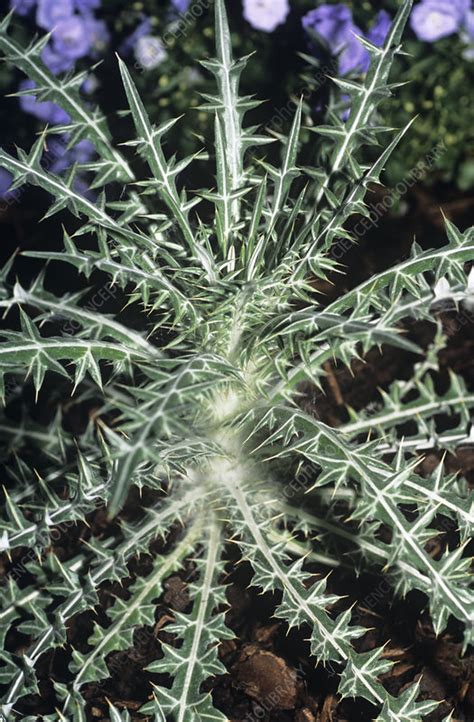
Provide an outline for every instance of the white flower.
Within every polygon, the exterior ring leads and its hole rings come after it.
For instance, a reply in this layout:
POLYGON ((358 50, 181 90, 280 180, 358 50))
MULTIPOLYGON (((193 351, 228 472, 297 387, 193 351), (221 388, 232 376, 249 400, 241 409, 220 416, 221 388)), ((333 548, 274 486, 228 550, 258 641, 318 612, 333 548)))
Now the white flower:
POLYGON ((6 530, 5 530, 0 538, 0 552, 4 552, 8 550, 10 547, 9 543, 8 534, 6 530))
POLYGON ((474 265, 469 272, 467 288, 470 293, 474 293, 474 265))
POLYGON ((254 28, 268 32, 274 31, 277 26, 284 23, 290 10, 288 0, 243 0, 244 10, 244 17, 254 28))
POLYGON ((451 296, 451 288, 448 280, 444 277, 439 279, 434 288, 434 293, 435 299, 439 299, 451 296))
POLYGON ((464 303, 466 307, 471 315, 474 311, 474 265, 470 271, 467 281, 467 292, 468 296, 465 298, 464 303))
POLYGON ((162 42, 159 38, 148 35, 144 35, 137 40, 134 49, 135 58, 140 65, 147 70, 153 69, 160 65, 167 57, 167 53, 162 42))

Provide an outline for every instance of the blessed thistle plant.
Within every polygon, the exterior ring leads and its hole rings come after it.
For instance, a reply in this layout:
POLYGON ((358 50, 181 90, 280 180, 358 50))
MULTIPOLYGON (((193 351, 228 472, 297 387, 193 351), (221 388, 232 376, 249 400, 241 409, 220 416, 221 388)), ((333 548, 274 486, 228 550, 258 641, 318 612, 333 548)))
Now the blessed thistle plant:
MULTIPOLYGON (((71 654, 68 674, 54 685, 58 702, 44 720, 86 720, 86 686, 109 678, 108 654, 133 647, 134 629, 154 624, 156 604, 168 576, 188 563, 190 603, 165 629, 176 638, 147 669, 151 673, 164 673, 141 712, 156 721, 224 720, 202 683, 226 671, 218 656, 218 644, 234 635, 226 624, 225 554, 231 540, 253 570, 252 586, 277 595, 276 617, 308 634, 313 661, 340 671, 339 695, 370 700, 379 722, 419 720, 437 706, 435 701, 419 701, 416 683, 394 698, 379 679, 392 666, 380 647, 363 653, 356 646, 366 629, 351 621, 352 610, 307 571, 313 549, 319 559, 350 559, 355 568, 384 569, 396 594, 423 591, 438 635, 453 616, 464 625, 466 646, 473 630, 465 546, 474 519, 463 479, 445 474, 441 463, 428 479, 418 474, 419 446, 452 449, 469 434, 469 411, 474 399, 456 374, 441 396, 433 383, 442 332, 425 353, 402 333, 402 322, 408 318, 434 321, 433 303, 441 293, 461 305, 472 291, 464 265, 473 258, 474 236, 446 223, 447 244, 425 252, 414 245, 410 256, 329 302, 314 290, 314 279, 339 268, 330 253, 334 245, 351 237, 345 226, 350 216, 369 213, 363 199, 370 184, 377 182, 391 152, 407 129, 402 130, 385 146, 371 168, 357 161, 360 146, 385 138, 387 129, 370 125, 375 108, 391 92, 388 75, 412 4, 404 1, 382 48, 363 40, 372 62, 363 82, 335 81, 352 98, 350 115, 345 124, 335 115, 314 131, 320 143, 320 165, 308 169, 297 156, 302 113, 298 106, 289 136, 281 139, 281 166, 256 161, 251 151, 270 139, 243 121, 256 100, 238 95, 239 78, 248 60, 233 61, 224 0, 215 0, 217 58, 202 63, 216 78, 217 94, 205 98, 205 107, 215 116, 215 188, 190 194, 178 184, 179 175, 194 159, 167 158, 163 141, 172 124, 152 126, 125 65, 118 60, 137 136, 127 144, 149 165, 149 175, 138 182, 126 156, 112 145, 105 117, 78 100, 82 76, 53 77, 39 61, 43 41, 22 49, 8 31, 9 17, 0 26, 0 47, 6 58, 36 82, 35 94, 64 108, 72 120, 61 129, 73 143, 85 137, 94 143, 100 159, 87 166, 99 199, 92 203, 73 189, 77 166, 62 180, 40 165, 44 136, 28 152, 0 152, 0 164, 13 174, 16 185, 33 184, 48 190, 53 200, 48 215, 69 209, 76 218, 73 232, 65 227, 63 252, 30 251, 35 258, 70 264, 87 277, 100 270, 143 316, 143 325, 135 330, 122 319, 86 307, 83 294, 52 295, 42 275, 27 288, 14 281, 9 264, 2 274, 2 306, 9 317, 21 316, 21 330, 2 331, 0 354, 7 406, 2 426, 5 456, 11 470, 2 513, 2 547, 16 564, 30 550, 22 575, 6 574, 1 601, 3 716, 14 720, 23 699, 38 692, 37 664, 52 650, 62 646, 71 654), (339 428, 331 428, 300 407, 302 383, 321 385, 328 360, 347 367, 364 352, 383 343, 422 354, 411 379, 395 381, 373 412, 360 412, 339 428), (20 424, 7 414, 12 385, 32 384, 39 394, 46 374, 72 378, 74 397, 103 399, 82 435, 67 433, 60 414, 46 427, 37 426, 27 415, 20 424), (74 558, 59 561, 50 536, 91 515, 104 503, 111 519, 121 512, 132 487, 151 488, 153 501, 129 522, 118 519, 107 536, 93 536, 74 558), (110 582, 128 583, 128 599, 116 598, 79 650, 70 647, 67 634, 75 614, 100 609, 100 590, 110 582), (291 505, 286 491, 295 478, 304 478, 312 504, 291 505), (459 546, 449 549, 437 528, 439 519, 449 520, 459 531, 459 546), (154 549, 147 575, 130 577, 129 561, 154 549), (73 324, 76 334, 48 333, 59 319, 73 324), (344 518, 330 505, 342 495, 348 508, 344 518), (438 537, 443 551, 433 557, 426 544, 438 537), (15 630, 28 642, 11 648, 15 630), (410 419, 411 433, 401 438, 399 428, 410 419), (122 184, 119 202, 107 189, 122 184), (440 433, 439 416, 452 418, 440 433)), ((130 719, 111 706, 112 720, 130 719)))

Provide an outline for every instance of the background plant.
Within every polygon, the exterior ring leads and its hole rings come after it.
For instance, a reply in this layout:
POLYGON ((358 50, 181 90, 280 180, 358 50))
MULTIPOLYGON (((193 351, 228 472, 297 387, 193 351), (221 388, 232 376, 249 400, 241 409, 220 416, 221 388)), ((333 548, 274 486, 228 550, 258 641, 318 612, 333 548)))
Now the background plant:
POLYGON ((337 113, 310 131, 319 148, 317 166, 302 165, 300 147, 302 104, 297 105, 288 137, 278 137, 279 165, 255 157, 274 137, 244 122, 258 101, 237 91, 247 60, 233 61, 224 2, 216 0, 216 57, 202 63, 214 77, 218 90, 205 96, 203 107, 214 120, 215 143, 203 157, 176 158, 165 142, 175 120, 153 126, 124 62, 118 62, 136 133, 123 152, 111 143, 106 118, 79 99, 80 75, 59 80, 41 64, 39 46, 21 47, 9 32, 9 17, 0 28, 0 45, 8 60, 32 76, 43 99, 63 107, 71 121, 53 130, 70 144, 85 137, 96 146, 97 160, 72 167, 62 179, 41 164, 50 130, 40 136, 29 152, 0 151, 0 164, 12 174, 15 187, 30 183, 48 191, 53 201, 47 216, 70 210, 61 251, 37 250, 28 253, 46 266, 30 284, 16 283, 12 260, 3 270, 1 303, 9 321, 0 349, 6 406, 3 422, 6 487, 3 510, 2 548, 11 555, 14 573, 5 575, 1 610, 3 714, 13 720, 39 692, 37 669, 46 652, 66 647, 70 666, 53 676, 57 711, 47 710, 42 719, 87 719, 87 686, 108 678, 107 655, 131 647, 135 629, 154 625, 156 604, 166 578, 184 563, 190 568, 190 604, 166 629, 175 639, 147 669, 155 683, 155 697, 141 711, 159 720, 225 719, 203 688, 204 681, 226 672, 218 656, 218 644, 233 635, 226 624, 225 565, 230 539, 253 569, 252 586, 277 595, 276 616, 293 628, 309 628, 311 653, 317 663, 337 669, 340 695, 368 699, 379 721, 419 720, 437 705, 418 698, 416 683, 394 698, 379 679, 391 666, 380 647, 361 653, 358 642, 367 629, 351 621, 351 609, 327 589, 327 578, 314 579, 305 560, 314 533, 321 533, 318 552, 337 560, 341 538, 348 542, 354 563, 385 570, 396 595, 416 589, 425 595, 437 634, 454 618, 464 627, 466 647, 472 640, 472 608, 465 543, 473 529, 469 490, 462 479, 445 474, 441 463, 428 480, 418 473, 418 447, 428 444, 449 450, 467 438, 474 397, 455 373, 443 394, 435 385, 438 352, 444 343, 441 328, 425 352, 402 331, 407 318, 434 322, 433 304, 443 296, 462 306, 473 296, 465 264, 473 258, 474 236, 447 223, 445 246, 423 251, 415 244, 409 257, 328 303, 313 284, 339 267, 330 250, 349 235, 345 224, 353 215, 367 214, 364 198, 409 126, 384 143, 371 166, 359 161, 364 147, 387 137, 387 127, 373 125, 374 111, 390 90, 388 75, 412 4, 403 3, 382 47, 365 43, 372 62, 362 81, 335 81, 352 100, 345 123, 337 113), (321 384, 330 358, 346 367, 372 347, 391 345, 421 356, 410 379, 396 381, 370 414, 361 413, 338 429, 323 423, 299 405, 302 383, 321 384), (93 533, 79 554, 61 560, 51 546, 52 536, 91 516, 104 504, 111 520, 106 534, 93 533), (63 262, 90 280, 89 294, 51 294, 48 279, 63 262), (72 401, 40 424, 34 417, 34 406, 49 381, 72 394, 72 401), (94 609, 101 613, 87 644, 73 650, 67 642, 72 618, 94 609), (180 173, 203 160, 215 170, 215 185, 190 193, 180 182, 180 173), (123 311, 113 316, 104 312, 96 297, 103 278, 123 298, 123 311), (308 508, 290 504, 285 489, 304 471, 305 489, 316 501, 308 508), (115 581, 127 584, 128 598, 119 597, 104 611, 100 592, 115 581), (439 517, 453 520, 459 530, 454 547, 444 543, 438 528, 439 517), (349 506, 340 520, 325 491, 335 496, 349 490, 349 506), (92 202, 77 189, 76 178, 85 173, 96 196, 92 202), (402 438, 399 431, 408 418, 416 427, 402 438), (82 422, 68 429, 73 408, 82 422), (438 556, 428 553, 433 539, 440 543, 438 556), (440 419, 450 418, 449 434, 441 431, 440 419))
MULTIPOLYGON (((63 73, 75 66, 85 68, 89 58, 106 61, 83 81, 83 90, 88 93, 100 93, 101 102, 112 106, 120 82, 115 70, 114 51, 118 50, 129 65, 152 120, 158 122, 188 109, 190 89, 194 105, 200 104, 194 90, 212 92, 208 76, 196 70, 195 59, 211 53, 214 41, 212 13, 208 0, 162 3, 157 11, 156 3, 144 1, 127 8, 120 1, 106 0, 100 3, 56 3, 67 15, 41 53, 55 73, 63 73), (81 25, 74 59, 57 51, 65 48, 60 37, 71 22, 81 25)), ((469 0, 452 3, 424 1, 414 4, 405 47, 410 56, 397 58, 392 76, 394 82, 406 83, 389 104, 381 104, 381 123, 398 127, 406 116, 418 115, 417 123, 388 162, 389 182, 394 185, 405 178, 415 164, 443 138, 447 147, 424 183, 455 181, 462 190, 472 188, 472 156, 465 151, 470 145, 471 114, 468 89, 472 83, 472 12, 469 0)), ((327 4, 302 0, 262 9, 251 0, 245 5, 232 5, 233 43, 242 56, 258 48, 260 62, 253 64, 243 81, 244 92, 252 92, 270 101, 265 109, 254 111, 252 122, 267 123, 274 117, 280 129, 288 130, 292 115, 287 110, 289 95, 305 97, 305 123, 322 123, 331 88, 326 75, 347 73, 334 57, 338 42, 330 35, 326 37, 327 53, 322 52, 324 43, 315 44, 303 26, 308 15, 322 8, 344 9, 350 14, 345 37, 350 41, 353 57, 359 57, 362 50, 349 28, 374 38, 386 19, 393 17, 398 3, 388 0, 381 5, 342 3, 327 4), (298 53, 318 56, 319 67, 307 66, 298 53)), ((195 151, 201 142, 194 134, 210 139, 213 124, 207 114, 197 110, 189 118, 188 132, 171 132, 170 140, 184 155, 195 151)), ((37 25, 40 6, 52 7, 56 4, 44 0, 40 3, 16 3, 16 26, 23 25, 24 40, 35 29, 43 33, 51 28, 37 25)), ((42 121, 55 122, 58 108, 35 105, 32 94, 20 99, 23 108, 40 116, 42 121)), ((12 92, 20 81, 9 73, 3 76, 3 86, 12 92)), ((364 64, 348 69, 355 78, 365 71, 368 57, 365 53, 364 64)), ((343 108, 347 103, 346 95, 332 91, 334 103, 342 96, 343 108)), ((23 79, 20 87, 31 94, 34 89, 23 79)), ((84 141, 80 153, 92 153, 92 147, 84 141)), ((15 108, 10 100, 5 111, 7 120, 15 108)), ((121 141, 121 126, 114 125, 114 136, 121 141)), ((308 134, 301 137, 311 150, 312 136, 308 134)), ((0 190, 8 187, 9 177, 4 174, 0 190)))

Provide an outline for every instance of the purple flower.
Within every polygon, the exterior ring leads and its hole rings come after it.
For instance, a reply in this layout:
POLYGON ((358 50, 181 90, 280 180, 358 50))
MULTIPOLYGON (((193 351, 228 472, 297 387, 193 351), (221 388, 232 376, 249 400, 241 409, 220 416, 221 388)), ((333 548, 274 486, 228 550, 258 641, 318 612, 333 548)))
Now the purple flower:
POLYGON ((149 70, 156 68, 166 59, 167 53, 162 42, 159 38, 148 35, 144 35, 138 39, 135 45, 134 52, 136 60, 144 69, 149 70))
POLYGON ((77 10, 81 13, 89 14, 93 10, 99 8, 101 3, 100 0, 75 0, 75 6, 77 10))
POLYGON ((469 10, 464 19, 463 38, 464 42, 469 43, 474 43, 474 10, 469 10))
POLYGON ((92 52, 91 54, 95 57, 103 53, 105 50, 110 40, 110 35, 106 23, 102 20, 98 20, 91 16, 81 18, 85 26, 86 33, 89 37, 92 52))
POLYGON ((93 74, 89 74, 85 79, 81 86, 80 90, 86 95, 90 95, 96 91, 99 86, 98 78, 93 74))
MULTIPOLYGON (((51 173, 59 175, 63 173, 76 163, 80 165, 89 162, 95 153, 95 149, 92 143, 86 139, 80 141, 70 149, 67 149, 67 142, 69 137, 66 133, 61 136, 52 136, 48 141, 48 147, 41 160, 42 166, 51 173)), ((95 197, 89 190, 87 183, 79 173, 74 179, 74 189, 82 195, 91 199, 95 197)))
MULTIPOLYGON (((332 5, 324 4, 303 16, 302 22, 303 26, 308 33, 315 35, 324 43, 332 54, 338 57, 339 72, 343 75, 352 72, 367 72, 370 65, 370 55, 358 38, 364 36, 360 28, 354 23, 351 10, 343 4, 332 5)), ((372 26, 366 36, 368 40, 377 46, 383 45, 390 29, 391 19, 388 13, 382 10, 378 13, 372 26)))
POLYGON ((74 162, 81 164, 84 164, 89 162, 95 153, 95 147, 93 143, 87 139, 81 139, 71 150, 71 156, 74 162))
POLYGON ((140 23, 137 27, 122 43, 119 49, 120 55, 128 55, 133 51, 137 41, 142 37, 151 34, 152 30, 152 26, 150 18, 144 16, 140 23))
POLYGON ((54 50, 63 57, 75 60, 84 56, 90 51, 92 39, 87 19, 77 16, 72 16, 69 18, 58 22, 53 32, 53 36, 54 50))
POLYGON ((243 13, 244 17, 255 29, 267 32, 271 32, 275 30, 277 26, 285 22, 290 10, 288 0, 243 0, 244 11, 243 13))
POLYGON ((11 173, 5 169, 0 167, 0 198, 5 200, 8 196, 10 187, 13 181, 13 177, 11 173))
MULTIPOLYGON (((37 101, 35 95, 31 94, 21 95, 19 100, 21 109, 47 123, 54 125, 68 123, 70 119, 69 115, 61 108, 51 101, 37 101)), ((26 79, 21 82, 19 87, 21 91, 29 90, 36 87, 35 83, 28 79, 26 79)))
POLYGON ((341 119, 345 122, 349 118, 351 109, 351 99, 349 95, 345 94, 341 94, 340 101, 342 108, 340 114, 341 119))
POLYGON ((33 7, 36 3, 36 0, 10 0, 10 8, 14 10, 18 14, 23 16, 28 14, 33 7))
POLYGON ((89 188, 89 184, 80 176, 75 178, 74 185, 74 189, 77 193, 90 201, 95 202, 96 200, 96 194, 89 188))
POLYGON ((470 10, 466 15, 465 20, 465 30, 467 34, 471 41, 473 41, 474 39, 474 10, 470 10))
POLYGON ((391 17, 385 10, 381 10, 377 15, 373 24, 367 34, 367 38, 370 42, 379 47, 383 46, 391 27, 391 17))
POLYGON ((73 15, 74 9, 74 5, 73 0, 38 0, 38 4, 36 16, 37 25, 47 30, 51 30, 56 26, 59 21, 69 18, 73 15))
POLYGON ((460 30, 465 20, 470 9, 470 0, 422 0, 422 2, 415 7, 411 13, 410 22, 411 27, 418 38, 428 42, 433 42, 439 39, 450 35, 460 30))
POLYGON ((314 33, 326 44, 333 55, 337 55, 339 60, 339 72, 344 75, 352 71, 366 72, 370 64, 370 55, 360 42, 356 35, 363 36, 362 31, 354 24, 351 11, 348 7, 342 4, 334 5, 324 4, 306 14, 302 20, 303 26, 309 33, 314 33))
POLYGON ((48 138, 47 149, 43 155, 41 161, 41 166, 48 171, 59 175, 67 169, 71 164, 68 159, 67 142, 67 135, 65 134, 62 136, 52 136, 48 138))
POLYGON ((176 10, 180 13, 185 13, 188 9, 190 4, 190 0, 171 0, 171 4, 175 10, 176 10))
POLYGON ((74 61, 64 56, 57 53, 49 43, 44 48, 41 54, 41 58, 50 71, 55 74, 66 72, 74 67, 74 61))
POLYGON ((466 15, 464 22, 464 27, 461 36, 461 38, 467 47, 463 50, 463 58, 470 61, 474 60, 474 11, 469 11, 466 15))
POLYGON ((48 152, 46 158, 48 162, 48 168, 52 173, 59 174, 66 170, 76 163, 81 164, 89 163, 95 152, 94 146, 89 140, 85 139, 80 141, 70 149, 67 150, 63 139, 51 138, 48 143, 48 152))
POLYGON ((314 30, 321 33, 325 36, 335 36, 343 30, 345 30, 346 26, 352 24, 352 17, 351 10, 344 4, 333 5, 329 4, 322 4, 322 5, 306 14, 302 19, 303 27, 307 30, 314 30))

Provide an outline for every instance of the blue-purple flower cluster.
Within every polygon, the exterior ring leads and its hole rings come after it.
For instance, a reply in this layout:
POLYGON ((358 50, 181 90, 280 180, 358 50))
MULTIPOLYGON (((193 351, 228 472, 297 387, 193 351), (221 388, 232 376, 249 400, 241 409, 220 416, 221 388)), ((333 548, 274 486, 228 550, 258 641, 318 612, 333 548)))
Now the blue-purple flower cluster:
MULTIPOLYGON (((103 53, 110 41, 110 34, 104 21, 97 18, 95 12, 100 8, 101 0, 10 0, 10 7, 19 15, 32 17, 40 28, 50 33, 50 38, 42 51, 42 60, 52 73, 59 74, 73 70, 77 61, 85 57, 96 59, 103 53)), ((137 64, 144 70, 155 68, 166 58, 167 53, 161 39, 152 35, 152 24, 151 19, 143 16, 135 31, 127 38, 119 49, 122 55, 134 54, 137 64)), ((87 140, 80 141, 73 148, 67 149, 68 134, 63 132, 62 136, 52 136, 49 142, 48 169, 59 174, 75 163, 87 163, 94 155, 94 146, 87 140)), ((38 101, 34 92, 36 87, 33 81, 25 79, 19 85, 20 105, 23 111, 52 126, 62 126, 70 122, 69 115, 52 101, 38 101)), ((10 191, 12 175, 0 167, 0 197, 7 201, 15 196, 10 191)), ((188 11, 191 0, 170 0, 171 13, 170 20, 188 11)), ((86 95, 94 85, 94 76, 88 76, 81 88, 86 95)), ((77 183, 82 182, 79 176, 77 183)))
MULTIPOLYGON (((100 0, 10 0, 10 6, 18 14, 23 16, 32 15, 40 28, 50 33, 50 38, 42 51, 42 59, 46 66, 55 74, 71 71, 78 60, 87 56, 96 60, 106 47, 110 37, 105 23, 96 17, 95 12, 100 6, 100 0)), ((86 163, 92 158, 94 151, 93 144, 86 140, 81 141, 71 148, 67 149, 68 134, 63 132, 62 136, 52 137, 48 143, 49 149, 45 156, 48 161, 48 167, 52 172, 61 173, 75 163, 86 163)), ((59 126, 69 123, 70 119, 67 113, 51 101, 39 101, 35 95, 35 82, 25 78, 19 85, 20 105, 23 111, 52 126, 59 126)), ((2 168, 0 176, 0 196, 8 201, 13 193, 9 190, 12 179, 10 174, 2 168)), ((90 89, 92 77, 88 77, 82 88, 86 94, 90 89)), ((79 176, 76 182, 80 191, 86 193, 87 189, 79 176)))
MULTIPOLYGON (((42 59, 46 66, 55 74, 69 71, 73 69, 76 61, 86 56, 97 58, 109 42, 109 33, 104 22, 96 18, 94 12, 100 6, 100 0, 10 0, 11 8, 21 15, 26 15, 35 12, 35 19, 38 26, 51 33, 51 38, 42 50, 42 59)), ((52 125, 58 125, 68 122, 68 115, 52 102, 38 102, 32 92, 35 84, 25 79, 20 85, 20 103, 23 110, 52 125)))
MULTIPOLYGON (((372 27, 365 35, 354 22, 350 8, 344 4, 329 4, 323 3, 303 17, 302 23, 306 31, 321 42, 333 55, 338 57, 339 71, 343 75, 353 72, 362 73, 367 71, 370 60, 368 52, 358 38, 364 37, 377 46, 382 46, 390 26, 390 18, 387 12, 381 10, 376 17, 372 27)), ((411 27, 418 38, 425 41, 432 42, 455 33, 460 33, 462 40, 471 47, 464 56, 474 58, 474 12, 472 8, 472 0, 422 0, 413 10, 410 21, 411 27)), ((290 10, 289 0, 243 0, 244 18, 256 29, 270 33, 287 20, 290 10)))
POLYGON ((42 59, 52 72, 59 73, 72 69, 76 61, 86 56, 97 57, 105 48, 109 40, 109 33, 104 22, 96 18, 94 12, 100 5, 100 0, 10 0, 10 5, 18 14, 26 15, 34 10, 36 23, 39 27, 51 33, 51 41, 44 47, 42 59))
MULTIPOLYGON (((42 167, 54 174, 61 174, 75 164, 83 164, 89 162, 94 153, 94 146, 89 140, 84 139, 75 144, 72 148, 68 148, 69 134, 64 134, 60 136, 50 136, 41 159, 42 167)), ((4 211, 6 207, 17 202, 23 193, 24 188, 12 189, 13 175, 4 168, 0 168, 0 198, 3 202, 0 206, 0 212, 4 211)), ((75 177, 75 190, 85 197, 93 198, 93 194, 89 189, 85 180, 80 175, 75 177)))
POLYGON ((378 13, 372 26, 368 32, 364 33, 354 22, 351 10, 344 4, 323 4, 305 15, 302 20, 303 26, 310 36, 338 58, 338 70, 341 75, 352 73, 366 73, 370 64, 370 56, 368 51, 360 41, 360 38, 365 38, 375 45, 381 46, 385 40, 390 28, 391 20, 387 12, 382 10, 378 13))
MULTIPOLYGON (((95 12, 100 8, 101 0, 10 0, 10 6, 17 14, 34 16, 37 26, 50 33, 50 38, 42 51, 42 59, 51 72, 58 74, 72 70, 77 61, 87 56, 96 59, 106 48, 111 38, 105 22, 97 18, 95 12)), ((378 12, 369 30, 364 32, 354 21, 351 9, 343 3, 322 3, 302 17, 302 24, 310 39, 312 50, 317 54, 328 50, 336 60, 339 75, 367 73, 370 63, 370 55, 361 38, 379 47, 384 43, 391 25, 391 18, 385 10, 378 12)), ((431 43, 458 32, 467 46, 463 56, 474 60, 474 13, 471 0, 420 0, 411 13, 410 25, 418 39, 431 43)), ((143 15, 137 27, 119 47, 120 55, 134 55, 137 67, 143 70, 151 70, 161 64, 167 57, 166 46, 162 39, 152 34, 152 19, 143 15)), ((266 32, 272 32, 286 21, 291 9, 289 0, 242 0, 244 18, 256 29, 266 32)), ((38 101, 34 95, 35 85, 30 79, 20 82, 20 105, 24 111, 51 125, 63 125, 69 122, 68 114, 51 101, 38 101)), ((93 154, 92 144, 84 142, 63 155, 61 165, 52 169, 59 172, 73 162, 87 162, 93 154)), ((187 15, 191 0, 170 0, 170 28, 179 15, 187 15)), ((8 174, 0 168, 0 197, 4 196, 9 183, 8 174)), ((87 94, 94 85, 94 76, 89 76, 81 89, 87 94)))

